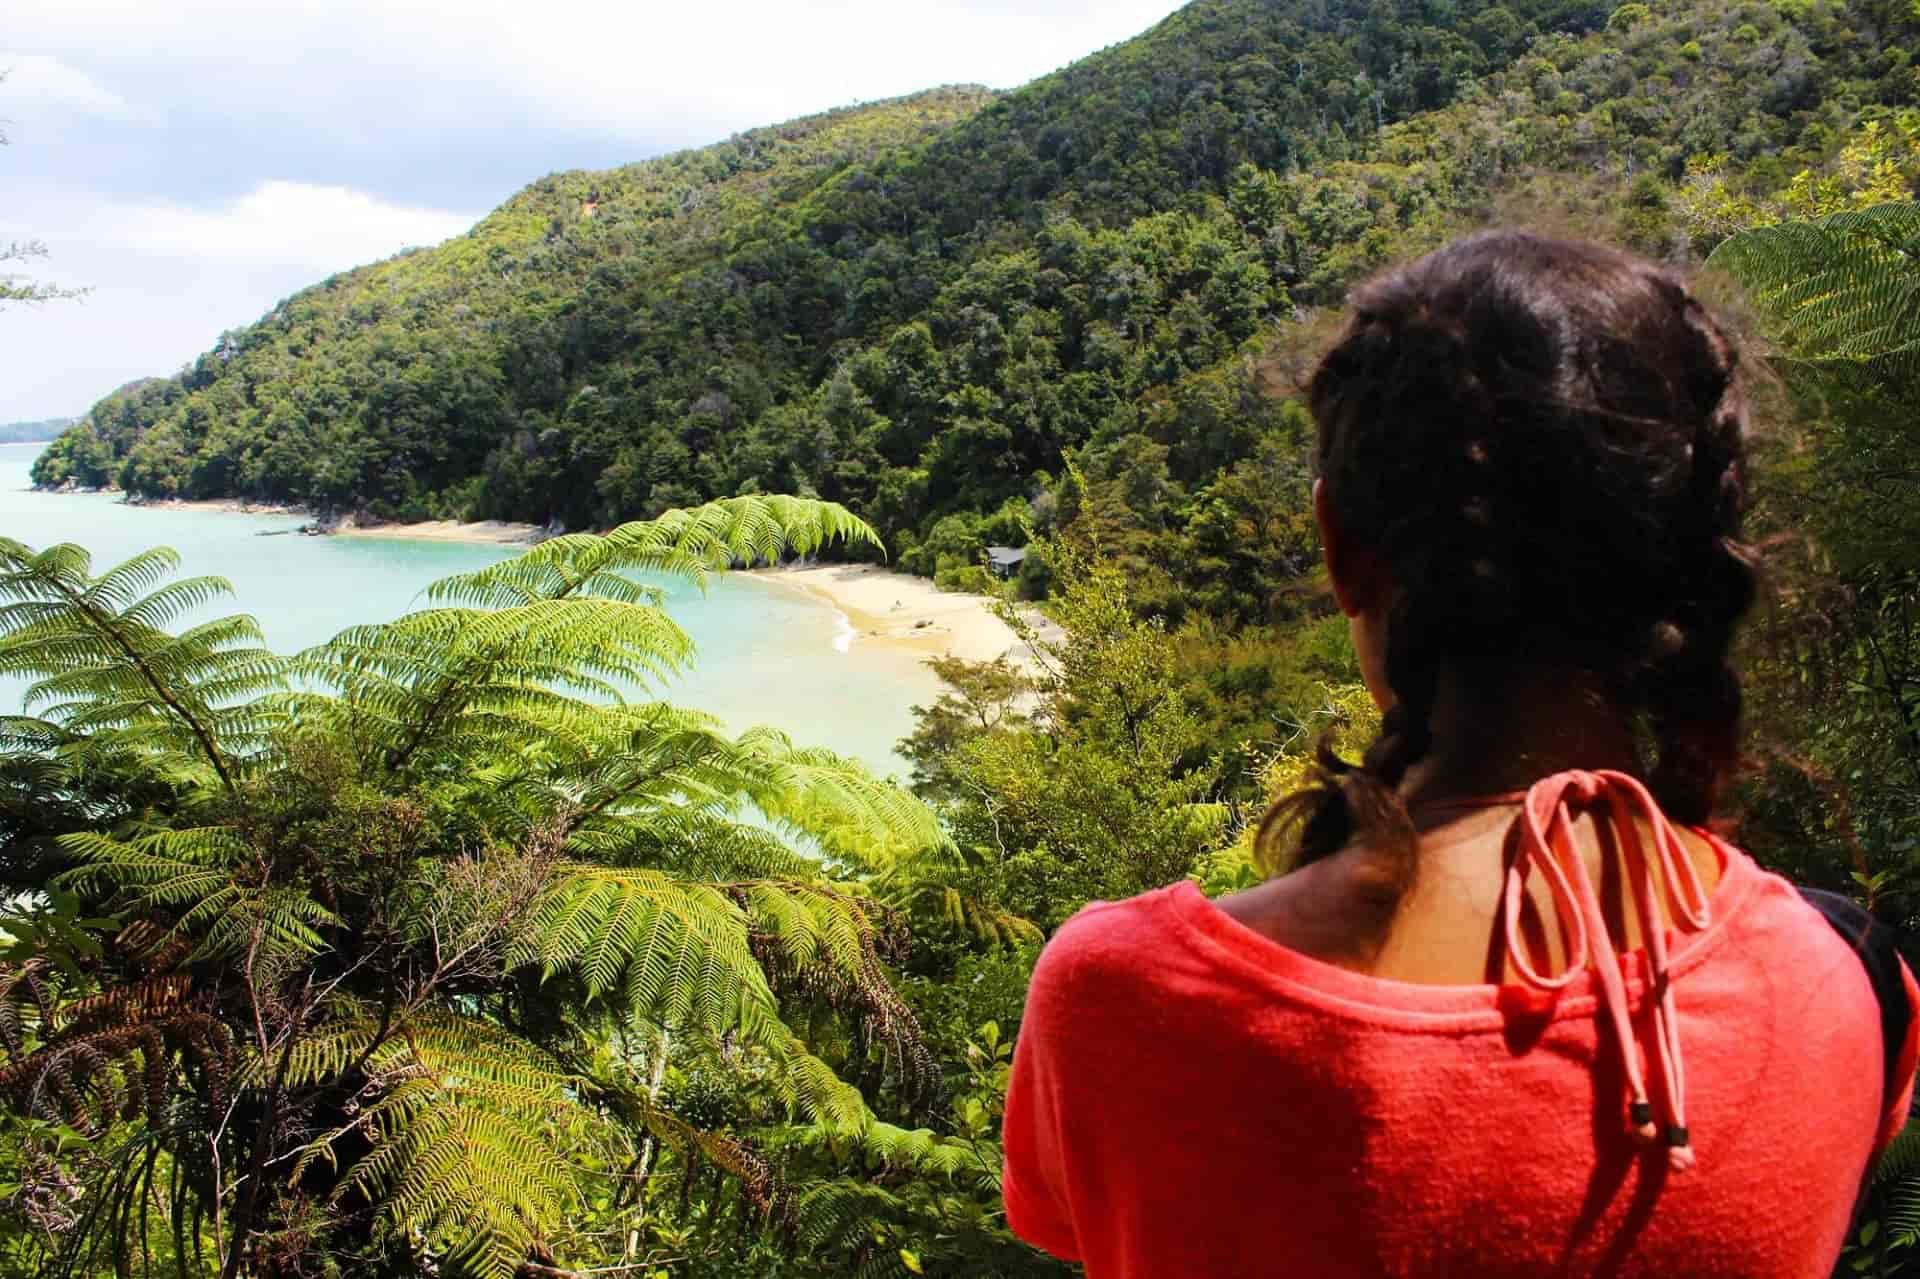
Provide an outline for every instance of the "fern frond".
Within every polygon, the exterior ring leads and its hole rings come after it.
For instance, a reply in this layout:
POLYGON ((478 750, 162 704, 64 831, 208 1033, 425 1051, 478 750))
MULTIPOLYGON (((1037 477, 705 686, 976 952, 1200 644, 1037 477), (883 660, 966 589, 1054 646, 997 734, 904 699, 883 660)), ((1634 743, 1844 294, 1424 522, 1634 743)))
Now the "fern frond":
POLYGON ((778 1178, 771 1164, 756 1147, 725 1132, 703 1128, 687 1121, 647 1092, 628 1091, 611 1094, 608 1099, 630 1125, 637 1126, 689 1159, 697 1157, 731 1176, 751 1202, 761 1212, 771 1209, 779 1193, 778 1178))
POLYGON ((441 1097, 422 1086, 406 1108, 381 1108, 373 1118, 375 1150, 357 1163, 341 1185, 340 1196, 353 1191, 379 1207, 393 1228, 418 1230, 461 1274, 511 1279, 548 1223, 561 1223, 579 1199, 578 1187, 571 1166, 555 1151, 545 1126, 503 1111, 441 1097))
MULTIPOLYGON (((896 1193, 874 1183, 849 1180, 818 1182, 804 1188, 795 1198, 796 1233, 800 1242, 813 1254, 848 1249, 850 1245, 870 1242, 872 1222, 906 1215, 910 1206, 896 1193)), ((908 1273, 902 1265, 898 1273, 908 1273)))
POLYGON ((143 1112, 156 1117, 178 1083, 177 1059, 194 1060, 200 1067, 210 1103, 217 1109, 225 1104, 238 1059, 237 1046, 225 1025, 205 1013, 179 1009, 137 1013, 130 1010, 127 1019, 99 1028, 79 1028, 64 1032, 0 1072, 0 1094, 12 1097, 24 1112, 93 1132, 101 1131, 116 1117, 129 1118, 143 1112))
MULTIPOLYGON (((94 580, 86 590, 86 598, 108 611, 125 612, 145 592, 149 591, 179 569, 180 557, 171 548, 157 547, 137 554, 94 580)), ((231 586, 223 579, 198 579, 213 584, 220 594, 231 594, 231 586)))
POLYGON ((311 957, 325 946, 318 929, 335 923, 332 913, 300 889, 273 884, 243 884, 234 871, 249 852, 246 842, 228 827, 209 827, 161 831, 126 841, 89 831, 61 836, 57 843, 76 864, 56 878, 56 884, 82 891, 112 891, 125 894, 134 910, 162 909, 175 918, 171 934, 194 942, 194 958, 230 957, 263 943, 283 959, 311 957))
POLYGON ((36 958, 15 964, 0 965, 0 1045, 5 1047, 9 1061, 25 1056, 29 1033, 43 1032, 54 1026, 58 1017, 51 991, 51 972, 46 960, 36 958))
POLYGON ((1791 359, 1819 367, 1857 367, 1909 381, 1920 376, 1920 202, 1900 202, 1742 231, 1726 240, 1709 258, 1707 266, 1728 272, 1745 287, 1791 359))
POLYGON ((155 630, 164 630, 185 615, 197 610, 231 593, 231 585, 223 578, 201 576, 166 584, 124 607, 122 615, 130 621, 155 630))
POLYGON ((1920 1242, 1920 1176, 1908 1176, 1893 1184, 1887 1194, 1884 1224, 1894 1246, 1911 1247, 1920 1242))
POLYGON ((421 754, 467 755, 463 744, 546 738, 596 709, 584 697, 618 701, 625 691, 646 686, 681 670, 691 654, 690 638, 657 607, 595 599, 541 601, 501 610, 439 609, 409 615, 393 622, 352 628, 296 658, 292 669, 303 679, 334 692, 334 697, 295 696, 292 707, 296 720, 331 723, 384 754, 388 767, 399 769, 421 754))
POLYGON ((1885 1183, 1920 1177, 1920 1122, 1910 1121, 1889 1144, 1873 1168, 1875 1183, 1885 1183))
POLYGON ((1014 945, 1040 943, 1045 939, 1043 930, 1029 920, 1002 909, 985 905, 948 884, 932 883, 913 886, 922 895, 937 899, 939 914, 945 921, 974 935, 984 942, 1014 945))
POLYGON ((624 603, 657 602, 657 594, 623 576, 629 571, 656 572, 703 583, 709 574, 737 565, 775 562, 787 554, 810 555, 835 541, 872 546, 881 545, 875 530, 839 504, 784 495, 750 495, 714 501, 698 507, 669 511, 655 519, 624 524, 603 535, 579 534, 549 539, 514 559, 476 572, 450 577, 427 588, 429 601, 502 609, 540 600, 595 596, 624 603))
POLYGON ((970 1142, 939 1135, 925 1128, 911 1130, 876 1121, 860 1134, 861 1148, 891 1168, 912 1170, 921 1175, 951 1179, 965 1177, 984 1188, 995 1190, 999 1188, 1002 1163, 1000 1147, 992 1142, 970 1142))
POLYGON ((665 803, 702 813, 733 807, 755 778, 755 762, 726 735, 712 716, 659 703, 602 709, 560 744, 573 749, 552 754, 543 781, 568 797, 586 823, 604 814, 650 813, 665 803))
POLYGON ((509 966, 536 963, 547 976, 562 971, 578 972, 591 998, 618 994, 630 1018, 676 1027, 693 1024, 719 1033, 740 1026, 743 1006, 752 1002, 770 1008, 774 1002, 748 944, 748 913, 718 886, 685 882, 660 871, 575 864, 567 867, 534 907, 527 939, 508 955, 509 966))
POLYGON ((92 995, 64 1004, 59 1008, 57 1024, 62 1032, 84 1031, 167 1017, 183 1009, 192 986, 191 977, 185 974, 168 974, 111 987, 92 995))
POLYGON ((646 821, 628 824, 618 845, 624 855, 641 864, 670 865, 680 873, 702 879, 731 882, 751 879, 808 880, 821 874, 819 859, 798 852, 765 826, 680 806, 648 814, 646 821))
POLYGON ((825 749, 797 747, 784 733, 762 727, 743 735, 741 742, 766 769, 751 796, 769 817, 817 841, 826 853, 867 869, 885 869, 925 852, 949 849, 952 844, 937 816, 925 803, 895 782, 878 779, 860 762, 825 749))
POLYGON ((566 866, 534 906, 525 937, 508 956, 509 967, 536 963, 547 977, 562 971, 578 972, 591 998, 618 994, 624 1011, 633 1019, 679 1028, 696 1027, 715 1034, 750 1028, 755 1010, 770 1011, 775 1003, 764 965, 772 963, 788 976, 830 976, 843 988, 885 987, 875 961, 878 905, 863 896, 817 882, 766 880, 703 884, 657 870, 578 863, 566 866))
POLYGON ((941 1198, 917 1181, 891 1186, 855 1176, 805 1184, 794 1196, 792 1213, 796 1240, 824 1271, 867 1279, 911 1279, 915 1275, 949 1273, 936 1252, 929 1256, 925 1250, 951 1248, 962 1262, 954 1272, 993 1275, 1022 1272, 1032 1268, 1031 1254, 1011 1237, 991 1238, 976 1233, 986 1224, 977 1218, 954 1220, 940 1210, 941 1198), (902 1239, 917 1239, 921 1254, 904 1250, 898 1245, 902 1239))
POLYGON ((48 707, 46 718, 76 731, 129 730, 122 743, 156 753, 198 756, 224 786, 231 787, 261 745, 268 726, 235 703, 282 686, 280 660, 263 648, 257 623, 245 616, 213 619, 175 635, 164 629, 183 614, 232 593, 224 579, 205 577, 158 585, 179 566, 177 554, 164 548, 147 551, 94 578, 88 553, 69 544, 38 551, 10 538, 0 543, 0 630, 0 673, 28 679, 27 707, 48 707))
POLYGON ((579 1199, 576 1175, 565 1154, 569 1130, 592 1117, 578 1102, 584 1081, 496 1024, 442 1010, 417 1014, 390 1026, 370 1009, 346 1003, 289 1049, 285 1080, 296 1088, 336 1080, 350 1068, 364 1072, 375 1098, 344 1126, 315 1139, 302 1149, 291 1174, 296 1181, 315 1162, 337 1167, 337 1144, 352 1134, 370 1146, 337 1185, 335 1200, 357 1195, 376 1205, 393 1229, 416 1229, 461 1273, 483 1276, 514 1274, 546 1227, 562 1222, 579 1199))

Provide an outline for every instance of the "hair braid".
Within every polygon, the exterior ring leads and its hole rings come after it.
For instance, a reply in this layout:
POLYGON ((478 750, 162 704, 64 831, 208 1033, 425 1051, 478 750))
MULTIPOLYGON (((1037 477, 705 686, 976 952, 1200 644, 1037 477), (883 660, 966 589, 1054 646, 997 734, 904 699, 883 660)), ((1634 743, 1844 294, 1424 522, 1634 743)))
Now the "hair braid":
POLYGON ((1736 625, 1758 593, 1752 552, 1738 540, 1747 504, 1744 460, 1745 402, 1738 376, 1738 353, 1728 337, 1696 299, 1682 290, 1678 305, 1697 343, 1689 380, 1697 403, 1705 409, 1692 440, 1688 504, 1700 519, 1696 582, 1689 616, 1660 624, 1643 686, 1658 754, 1651 787, 1669 813, 1684 822, 1702 823, 1711 815, 1721 779, 1737 760, 1742 698, 1741 681, 1729 657, 1736 625))
MULTIPOLYGON (((1466 498, 1443 505, 1407 508, 1388 517, 1380 541, 1401 566, 1388 612, 1386 668, 1395 699, 1384 715, 1380 732, 1356 765, 1340 758, 1326 737, 1316 747, 1320 786, 1271 808, 1255 836, 1268 864, 1283 832, 1299 827, 1294 841, 1301 861, 1337 852, 1364 830, 1373 840, 1375 881, 1385 901, 1397 900, 1410 885, 1417 868, 1417 833, 1397 791, 1410 769, 1428 754, 1433 743, 1432 716, 1450 641, 1470 630, 1504 626, 1513 611, 1505 568, 1512 556, 1500 539, 1512 530, 1500 515, 1490 444, 1466 427, 1491 421, 1498 407, 1483 378, 1466 358, 1464 334, 1425 311, 1361 314, 1353 336, 1327 360, 1345 365, 1346 376, 1383 381, 1463 428, 1428 436, 1428 448, 1402 458, 1401 475, 1444 478, 1466 498)), ((1383 513, 1393 506, 1392 491, 1401 486, 1389 480, 1376 496, 1383 513)), ((1328 414, 1354 410, 1316 400, 1317 411, 1328 414)))

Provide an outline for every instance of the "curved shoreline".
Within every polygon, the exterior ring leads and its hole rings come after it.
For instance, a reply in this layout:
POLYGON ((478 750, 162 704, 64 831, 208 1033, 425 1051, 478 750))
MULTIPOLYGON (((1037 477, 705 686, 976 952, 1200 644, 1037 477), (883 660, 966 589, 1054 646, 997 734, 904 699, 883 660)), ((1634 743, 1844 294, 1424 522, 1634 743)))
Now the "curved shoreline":
POLYGON ((805 592, 837 608, 857 633, 855 642, 872 641, 919 651, 928 657, 954 656, 970 661, 990 661, 1004 656, 1021 665, 1031 664, 1032 652, 994 611, 992 597, 942 591, 930 580, 868 564, 819 564, 751 570, 746 576, 805 592))

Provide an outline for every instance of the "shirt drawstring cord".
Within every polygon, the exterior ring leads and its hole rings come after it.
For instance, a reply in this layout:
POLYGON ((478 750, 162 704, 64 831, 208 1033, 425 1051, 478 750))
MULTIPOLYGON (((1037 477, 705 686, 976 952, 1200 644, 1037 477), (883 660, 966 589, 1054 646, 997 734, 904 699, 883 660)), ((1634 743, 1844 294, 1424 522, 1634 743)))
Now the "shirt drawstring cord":
POLYGON ((1644 819, 1653 832, 1654 851, 1678 921, 1697 931, 1711 923, 1707 896, 1682 842, 1640 781, 1622 772, 1574 770, 1543 778, 1526 792, 1518 824, 1518 849, 1506 875, 1502 908, 1508 957, 1524 983, 1543 991, 1561 990, 1588 968, 1597 977, 1631 1095, 1630 1127, 1647 1141, 1660 1137, 1640 1053, 1632 1028, 1621 960, 1610 939, 1599 899, 1572 838, 1569 806, 1591 807, 1604 799, 1611 808, 1627 875, 1631 875, 1650 969, 1654 1044, 1646 1057, 1665 1116, 1665 1135, 1670 1167, 1681 1172, 1696 1163, 1684 1111, 1685 1079, 1676 1005, 1669 971, 1666 932, 1655 897, 1652 859, 1648 857, 1634 818, 1644 819), (1528 959, 1520 922, 1528 879, 1536 869, 1545 876, 1571 952, 1565 969, 1553 977, 1539 972, 1528 959))

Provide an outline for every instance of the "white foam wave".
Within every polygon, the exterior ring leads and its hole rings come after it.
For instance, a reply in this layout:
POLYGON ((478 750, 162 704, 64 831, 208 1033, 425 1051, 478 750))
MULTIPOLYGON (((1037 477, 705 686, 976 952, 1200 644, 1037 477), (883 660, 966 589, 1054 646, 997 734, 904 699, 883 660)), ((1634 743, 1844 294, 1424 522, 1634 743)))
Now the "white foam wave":
POLYGON ((857 633, 846 613, 836 611, 836 632, 832 641, 834 649, 841 653, 847 653, 857 633))

